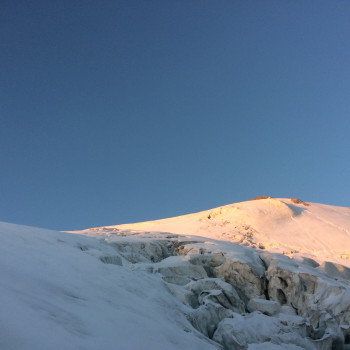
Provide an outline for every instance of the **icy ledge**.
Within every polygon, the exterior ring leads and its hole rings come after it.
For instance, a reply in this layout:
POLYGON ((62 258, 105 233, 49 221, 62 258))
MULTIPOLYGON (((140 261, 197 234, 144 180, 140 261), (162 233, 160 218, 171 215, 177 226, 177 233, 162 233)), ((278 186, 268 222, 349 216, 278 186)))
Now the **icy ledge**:
POLYGON ((121 264, 132 270, 140 270, 159 275, 171 293, 182 302, 184 312, 193 326, 206 336, 222 345, 224 349, 316 349, 320 350, 349 348, 350 340, 350 290, 349 269, 336 264, 328 263, 321 266, 311 259, 296 261, 280 254, 271 254, 229 243, 195 241, 190 237, 184 240, 181 236, 169 235, 167 239, 142 238, 120 242, 108 239, 122 258, 121 264), (324 274, 325 266, 331 271, 336 271, 333 278, 324 274))

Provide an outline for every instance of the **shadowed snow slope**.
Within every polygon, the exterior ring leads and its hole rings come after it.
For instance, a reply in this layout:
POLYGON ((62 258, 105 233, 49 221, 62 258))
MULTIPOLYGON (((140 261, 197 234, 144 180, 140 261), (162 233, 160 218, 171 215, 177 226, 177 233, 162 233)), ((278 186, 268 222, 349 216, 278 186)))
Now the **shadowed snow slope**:
POLYGON ((350 267, 350 208, 311 203, 305 203, 290 199, 282 199, 268 198, 259 200, 243 202, 224 206, 201 212, 172 218, 146 222, 106 227, 105 229, 138 232, 142 231, 155 232, 167 232, 175 234, 200 236, 220 240, 231 241, 242 245, 265 249, 271 252, 283 253, 291 257, 297 258, 302 256, 314 259, 320 263, 324 261, 332 261, 350 267))
POLYGON ((0 295, 1 301, 0 324, 0 350, 68 350, 145 349, 214 349, 218 347, 194 330, 179 308, 179 302, 170 295, 161 280, 154 275, 143 273, 119 266, 121 259, 113 248, 103 241, 88 237, 4 223, 0 223, 0 295), (110 259, 109 264, 104 264, 102 259, 109 255, 118 259, 110 259))

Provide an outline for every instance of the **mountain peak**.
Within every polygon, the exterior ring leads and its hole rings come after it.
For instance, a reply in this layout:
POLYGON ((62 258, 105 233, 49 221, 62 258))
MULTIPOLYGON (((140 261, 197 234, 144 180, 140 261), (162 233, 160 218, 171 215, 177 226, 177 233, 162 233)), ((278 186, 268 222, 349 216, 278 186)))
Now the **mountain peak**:
POLYGON ((165 219, 91 229, 80 231, 85 233, 108 232, 124 232, 128 233, 149 232, 166 232, 174 234, 199 236, 224 241, 228 241, 253 248, 267 250, 274 253, 282 253, 291 257, 306 257, 314 259, 320 262, 329 261, 350 267, 350 246, 343 243, 350 242, 350 208, 333 206, 315 203, 309 203, 297 198, 277 198, 266 196, 261 196, 248 201, 231 204, 196 213, 165 219))

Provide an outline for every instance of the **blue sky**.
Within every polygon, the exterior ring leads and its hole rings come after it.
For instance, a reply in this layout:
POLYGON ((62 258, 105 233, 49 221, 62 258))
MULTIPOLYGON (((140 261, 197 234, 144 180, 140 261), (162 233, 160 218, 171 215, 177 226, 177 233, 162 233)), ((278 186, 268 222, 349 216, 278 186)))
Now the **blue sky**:
POLYGON ((281 197, 299 197, 303 200, 350 207, 350 140, 350 1, 248 1, 120 1, 110 0, 14 1, 4 0, 0 6, 0 221, 65 230, 148 220, 180 215, 265 195, 281 197))

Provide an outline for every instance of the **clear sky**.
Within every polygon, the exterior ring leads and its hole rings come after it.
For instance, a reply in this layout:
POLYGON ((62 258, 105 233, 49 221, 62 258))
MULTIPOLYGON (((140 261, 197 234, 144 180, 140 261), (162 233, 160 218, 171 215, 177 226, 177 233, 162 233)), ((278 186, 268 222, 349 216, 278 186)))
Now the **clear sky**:
POLYGON ((147 1, 113 0, 10 1, 3 0, 0 8, 0 221, 66 230, 150 220, 190 213, 263 195, 282 197, 299 197, 303 200, 350 207, 350 2, 314 0, 273 1, 265 0, 192 1, 158 0, 147 1))

